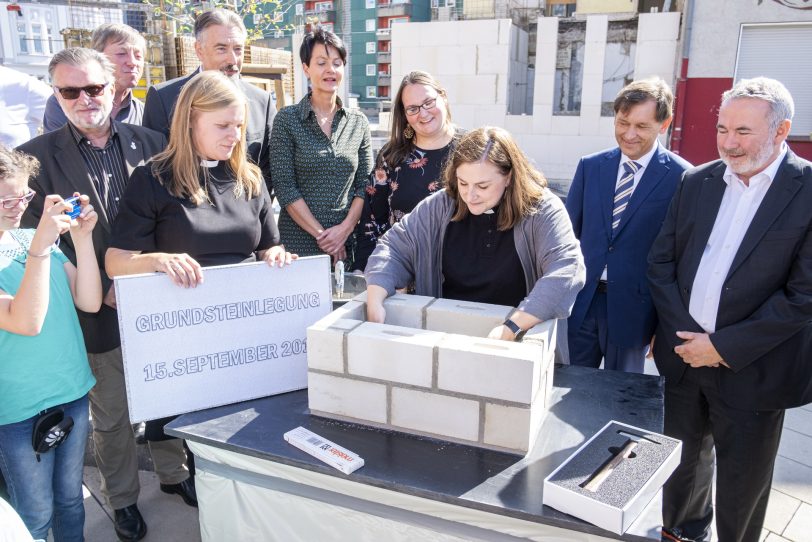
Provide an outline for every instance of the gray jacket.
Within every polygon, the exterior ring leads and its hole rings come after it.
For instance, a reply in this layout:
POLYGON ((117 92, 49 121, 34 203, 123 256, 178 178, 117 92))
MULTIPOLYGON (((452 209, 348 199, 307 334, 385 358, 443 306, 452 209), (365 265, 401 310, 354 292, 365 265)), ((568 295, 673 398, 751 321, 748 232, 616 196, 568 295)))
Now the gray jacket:
MULTIPOLYGON (((527 295, 517 308, 542 320, 568 318, 575 300, 585 281, 585 269, 579 243, 574 235, 569 217, 561 200, 546 188, 535 213, 521 220, 514 228, 514 243, 525 274, 527 295)), ((410 213, 392 227, 379 241, 367 264, 365 273, 368 284, 383 287, 389 295, 414 280, 417 295, 442 297, 442 247, 446 229, 454 212, 455 202, 442 190, 423 201, 410 213)))

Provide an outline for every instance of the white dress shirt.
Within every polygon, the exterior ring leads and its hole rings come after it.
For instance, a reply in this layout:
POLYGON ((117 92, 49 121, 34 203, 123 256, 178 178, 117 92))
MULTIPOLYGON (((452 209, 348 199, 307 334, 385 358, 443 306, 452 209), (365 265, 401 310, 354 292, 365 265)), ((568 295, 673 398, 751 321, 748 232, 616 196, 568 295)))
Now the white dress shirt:
MULTIPOLYGON (((635 161, 640 167, 635 173, 631 193, 633 194, 654 154, 659 149, 659 141, 655 140, 655 143, 647 153, 635 161)), ((616 178, 616 186, 625 175, 624 164, 633 160, 621 153, 621 157, 616 178)), ((607 267, 605 267, 600 278, 601 281, 607 281, 607 267)))
POLYGON ((743 239, 757 211, 773 181, 781 162, 786 154, 788 148, 784 142, 778 157, 762 172, 750 178, 748 187, 728 166, 722 178, 727 185, 713 228, 706 245, 692 287, 689 306, 689 312, 696 322, 709 334, 715 331, 721 293, 731 265, 743 239))

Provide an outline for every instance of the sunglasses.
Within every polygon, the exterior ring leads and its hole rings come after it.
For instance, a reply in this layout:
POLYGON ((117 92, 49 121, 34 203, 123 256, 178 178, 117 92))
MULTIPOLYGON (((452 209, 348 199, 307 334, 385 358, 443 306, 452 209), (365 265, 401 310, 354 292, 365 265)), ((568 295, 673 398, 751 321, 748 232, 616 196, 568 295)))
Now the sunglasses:
POLYGON ((89 85, 84 87, 55 87, 64 99, 71 100, 79 98, 80 94, 83 90, 88 97, 98 97, 103 93, 108 84, 93 85, 89 85))
POLYGON ((6 209, 12 209, 18 206, 21 202, 27 205, 33 198, 36 192, 32 191, 28 191, 25 195, 17 197, 13 197, 7 198, 0 200, 0 204, 2 204, 2 207, 6 209))

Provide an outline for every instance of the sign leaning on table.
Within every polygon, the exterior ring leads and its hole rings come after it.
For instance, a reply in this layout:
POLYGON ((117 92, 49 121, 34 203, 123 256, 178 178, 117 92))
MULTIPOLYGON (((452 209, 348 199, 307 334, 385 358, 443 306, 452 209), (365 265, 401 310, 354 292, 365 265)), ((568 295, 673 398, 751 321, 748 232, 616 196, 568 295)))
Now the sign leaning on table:
POLYGON ((165 274, 157 273, 116 277, 115 283, 130 419, 134 423, 277 394, 307 387, 306 328, 333 310, 328 255, 298 259, 284 268, 270 267, 263 262, 204 268, 204 282, 195 288, 178 288, 165 274))

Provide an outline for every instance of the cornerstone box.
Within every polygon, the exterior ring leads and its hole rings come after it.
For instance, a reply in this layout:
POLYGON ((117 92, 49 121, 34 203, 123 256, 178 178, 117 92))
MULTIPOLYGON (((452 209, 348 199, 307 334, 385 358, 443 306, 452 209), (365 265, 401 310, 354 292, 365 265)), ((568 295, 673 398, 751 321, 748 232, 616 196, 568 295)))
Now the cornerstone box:
POLYGON ((545 479, 543 497, 544 504, 618 534, 625 532, 657 493, 680 462, 681 441, 616 421, 611 421, 578 449, 562 464, 545 479))
POLYGON ((521 343, 487 339, 488 332, 503 322, 514 309, 509 307, 402 294, 391 296, 384 303, 387 321, 383 324, 366 322, 365 294, 361 294, 307 329, 309 407, 312 414, 524 455, 531 450, 545 415, 552 388, 556 322, 545 322, 529 330, 521 343))

